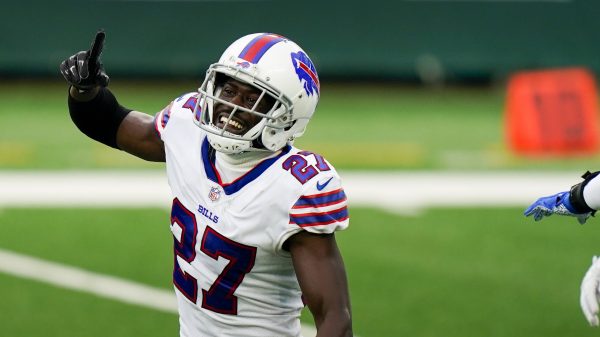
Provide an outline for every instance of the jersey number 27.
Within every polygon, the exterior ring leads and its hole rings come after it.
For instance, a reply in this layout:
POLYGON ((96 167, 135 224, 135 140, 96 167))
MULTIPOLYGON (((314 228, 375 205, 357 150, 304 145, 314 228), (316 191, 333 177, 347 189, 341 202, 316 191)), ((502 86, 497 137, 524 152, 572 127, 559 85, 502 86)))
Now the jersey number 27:
MULTIPOLYGON (((250 272, 254 265, 256 254, 256 247, 244 245, 224 237, 212 228, 207 226, 202 236, 200 249, 203 253, 216 260, 221 257, 230 261, 208 290, 202 289, 202 300, 201 307, 219 313, 237 315, 237 297, 233 294, 243 280, 246 274, 250 272)), ((178 262, 177 256, 190 263, 195 259, 196 255, 195 249, 198 231, 198 226, 194 214, 184 207, 178 199, 174 199, 171 216, 171 225, 180 227, 181 231, 180 238, 174 238, 174 262, 173 281, 175 286, 192 302, 198 304, 198 282, 194 277, 182 270, 178 262)))

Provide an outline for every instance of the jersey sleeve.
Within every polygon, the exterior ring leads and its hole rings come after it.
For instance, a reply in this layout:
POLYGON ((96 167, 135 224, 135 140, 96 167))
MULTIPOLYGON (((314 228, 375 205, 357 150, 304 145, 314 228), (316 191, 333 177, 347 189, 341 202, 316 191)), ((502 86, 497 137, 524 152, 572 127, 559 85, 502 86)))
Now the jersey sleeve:
POLYGON ((164 135, 171 119, 184 118, 189 120, 189 117, 194 111, 196 103, 196 92, 192 92, 183 95, 174 100, 166 107, 155 115, 154 120, 154 126, 157 134, 164 142, 164 135))
POLYGON ((284 243, 293 235, 303 231, 315 234, 329 234, 346 229, 349 225, 349 216, 347 196, 342 185, 342 181, 335 168, 320 155, 306 151, 299 151, 291 154, 284 162, 282 168, 288 171, 285 175, 289 179, 282 185, 291 186, 297 186, 297 188, 288 188, 290 194, 282 193, 281 198, 285 200, 287 213, 281 214, 287 217, 286 221, 277 230, 275 244, 275 250, 280 253, 287 254, 283 249, 284 243), (285 165, 288 161, 297 165, 295 169, 285 165))
POLYGON ((347 228, 349 224, 349 214, 347 206, 347 197, 341 184, 341 180, 337 174, 333 175, 322 174, 322 176, 311 184, 308 187, 292 207, 289 216, 291 224, 309 232, 317 234, 329 234, 338 230, 342 230, 347 228))

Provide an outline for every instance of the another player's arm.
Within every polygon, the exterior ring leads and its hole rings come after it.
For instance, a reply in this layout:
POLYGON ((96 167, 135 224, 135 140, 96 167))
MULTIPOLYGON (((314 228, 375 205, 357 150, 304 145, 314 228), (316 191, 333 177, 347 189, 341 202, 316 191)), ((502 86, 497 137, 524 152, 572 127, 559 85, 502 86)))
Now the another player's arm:
POLYGON ((536 221, 538 221, 553 214, 566 215, 576 217, 581 224, 584 224, 590 216, 594 215, 600 207, 600 171, 592 173, 588 171, 581 177, 585 179, 577 184, 572 186, 570 190, 561 192, 550 196, 539 198, 526 209, 524 213, 525 216, 533 216, 536 221))
POLYGON ((109 146, 120 149, 143 159, 153 161, 165 161, 164 144, 154 130, 153 117, 146 114, 128 109, 120 105, 112 93, 106 87, 110 81, 104 70, 100 58, 103 47, 105 35, 103 31, 99 31, 96 36, 90 50, 78 52, 61 63, 60 68, 62 74, 71 86, 69 90, 69 110, 73 121, 81 131, 91 138, 109 146))
POLYGON ((304 298, 314 318, 317 329, 317 336, 352 336, 351 308, 346 275, 344 264, 333 234, 313 234, 304 231, 294 235, 287 240, 286 245, 292 256, 293 263, 304 298))
MULTIPOLYGON (((573 216, 577 218, 581 224, 584 224, 588 218, 596 213, 600 208, 600 170, 592 173, 588 171, 582 177, 584 180, 572 186, 570 190, 561 192, 550 196, 540 198, 533 203, 526 209, 524 214, 527 216, 533 215, 534 219, 538 221, 553 214, 573 216)), ((580 289, 580 305, 585 317, 592 326, 600 326, 600 321, 598 315, 600 311, 599 300, 600 302, 600 294, 597 289, 600 289, 600 257, 595 255, 592 259, 592 264, 587 271, 582 281, 580 289)))

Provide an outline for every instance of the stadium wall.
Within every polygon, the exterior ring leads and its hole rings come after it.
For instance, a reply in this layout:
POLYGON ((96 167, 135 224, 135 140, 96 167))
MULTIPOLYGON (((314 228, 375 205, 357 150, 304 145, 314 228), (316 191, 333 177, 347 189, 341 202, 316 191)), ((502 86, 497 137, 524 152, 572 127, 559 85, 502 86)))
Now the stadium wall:
POLYGON ((600 11, 600 1, 557 0, 513 1, 478 0, 464 1, 421 0, 395 1, 306 1, 302 2, 238 0, 153 0, 37 1, 3 1, 0 11, 0 77, 39 76, 58 76, 58 63, 65 57, 88 47, 97 28, 104 28, 108 34, 104 56, 108 72, 113 76, 198 77, 231 41, 245 33, 264 31, 279 33, 299 42, 312 56, 322 77, 346 79, 399 79, 431 82, 447 80, 485 80, 497 78, 518 69, 570 66, 586 66, 596 73, 600 72, 600 23, 596 16, 600 11))

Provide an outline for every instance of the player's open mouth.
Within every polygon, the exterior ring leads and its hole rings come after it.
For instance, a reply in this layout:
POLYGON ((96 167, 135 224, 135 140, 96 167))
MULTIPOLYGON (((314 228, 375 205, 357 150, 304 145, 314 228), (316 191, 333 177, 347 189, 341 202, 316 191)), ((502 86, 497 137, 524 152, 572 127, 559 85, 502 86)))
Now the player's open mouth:
POLYGON ((246 124, 241 120, 234 117, 230 119, 229 113, 220 113, 218 116, 216 126, 229 132, 236 134, 241 134, 246 128, 246 124))
POLYGON ((228 117, 223 116, 222 118, 221 116, 219 123, 225 124, 227 123, 235 128, 239 130, 242 130, 243 128, 242 124, 232 119, 228 121, 228 117))

